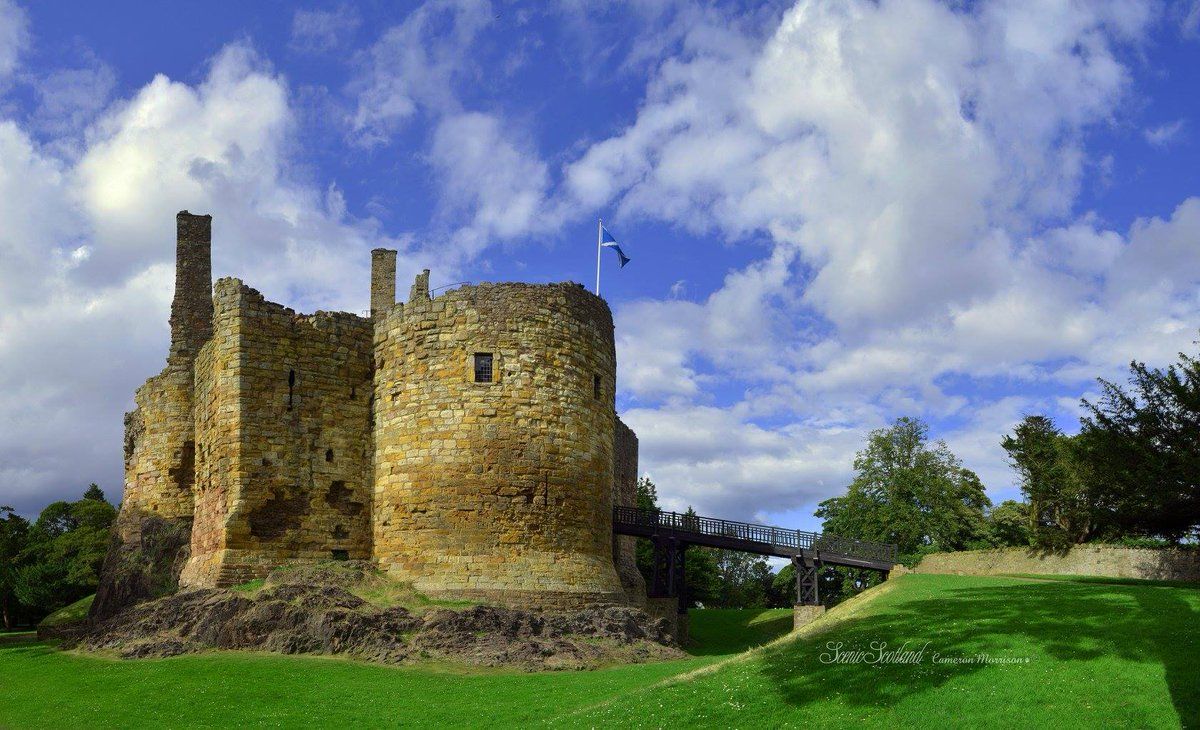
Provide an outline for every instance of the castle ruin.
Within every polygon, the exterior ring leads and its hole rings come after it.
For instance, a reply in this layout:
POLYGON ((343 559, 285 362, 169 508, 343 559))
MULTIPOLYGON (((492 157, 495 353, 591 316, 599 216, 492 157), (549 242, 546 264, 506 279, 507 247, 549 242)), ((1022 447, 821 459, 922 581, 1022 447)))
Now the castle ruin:
POLYGON ((431 596, 554 609, 602 603, 645 604, 645 587, 633 561, 633 537, 613 537, 612 506, 634 504, 638 439, 615 415, 616 367, 612 315, 606 303, 577 284, 480 284, 431 296, 427 271, 417 277, 406 302, 396 303, 396 251, 375 249, 371 261, 370 317, 331 311, 306 316, 270 301, 235 278, 211 279, 211 216, 177 215, 177 265, 167 366, 137 390, 134 410, 126 415, 124 500, 92 615, 111 613, 125 604, 176 587, 224 587, 259 578, 283 563, 346 559, 371 560, 384 572, 431 596))

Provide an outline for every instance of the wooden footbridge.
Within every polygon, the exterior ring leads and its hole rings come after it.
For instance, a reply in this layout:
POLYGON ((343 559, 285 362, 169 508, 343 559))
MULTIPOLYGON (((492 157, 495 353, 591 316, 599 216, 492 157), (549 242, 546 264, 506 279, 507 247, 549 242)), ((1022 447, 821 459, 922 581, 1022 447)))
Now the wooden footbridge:
POLYGON ((613 533, 651 539, 654 546, 654 571, 648 591, 651 597, 678 597, 680 613, 685 612, 687 603, 684 567, 685 550, 690 544, 746 552, 790 559, 795 567, 797 579, 797 603, 803 605, 819 605, 818 578, 825 566, 841 566, 880 571, 886 577, 896 562, 896 545, 852 539, 825 534, 672 512, 616 506, 613 513, 613 533))

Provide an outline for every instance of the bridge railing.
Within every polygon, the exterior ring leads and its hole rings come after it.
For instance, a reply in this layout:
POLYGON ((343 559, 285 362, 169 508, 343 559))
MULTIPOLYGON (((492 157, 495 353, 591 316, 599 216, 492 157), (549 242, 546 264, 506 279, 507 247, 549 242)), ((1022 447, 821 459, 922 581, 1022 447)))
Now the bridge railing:
POLYGON ((622 506, 615 506, 614 511, 614 524, 652 528, 702 535, 724 537, 770 545, 782 552, 817 551, 882 562, 896 562, 896 545, 840 537, 833 535, 681 513, 622 506))

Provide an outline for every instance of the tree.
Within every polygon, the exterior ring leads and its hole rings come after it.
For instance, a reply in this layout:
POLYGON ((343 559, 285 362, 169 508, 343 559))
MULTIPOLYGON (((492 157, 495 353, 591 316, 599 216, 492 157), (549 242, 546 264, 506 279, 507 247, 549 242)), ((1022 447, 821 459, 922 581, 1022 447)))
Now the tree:
POLYGON ((1063 547, 1086 541, 1096 526, 1096 499, 1084 478, 1078 443, 1061 432, 1048 417, 1030 414, 1015 427, 1013 434, 1004 437, 1002 443, 1011 463, 1020 475, 1021 489, 1028 502, 1028 522, 1032 543, 1044 547, 1063 547))
POLYGON ((5 629, 12 629, 15 621, 16 601, 14 590, 20 565, 18 558, 27 545, 30 526, 27 520, 16 514, 11 506, 0 506, 0 571, 0 611, 5 629))
POLYGON ((1006 500, 997 505, 988 512, 988 521, 993 539, 997 545, 1004 547, 1026 546, 1031 544, 1031 536, 1028 504, 1012 500, 1006 500))
MULTIPOLYGON (((653 546, 650 540, 645 538, 637 538, 635 549, 636 564, 648 585, 652 581, 654 568, 653 553, 653 546)), ((636 485, 636 505, 639 510, 659 510, 656 486, 648 477, 640 477, 636 485)))
POLYGON ((875 430, 869 435, 866 447, 857 454, 854 463, 856 474, 845 495, 820 502, 815 514, 823 520, 823 530, 836 535, 897 544, 900 555, 912 555, 923 549, 959 550, 985 540, 988 532, 983 510, 991 503, 978 477, 963 466, 943 442, 928 443, 928 426, 918 419, 900 418, 889 428, 875 430))
MULTIPOLYGON (((723 588, 717 562, 716 551, 698 546, 690 546, 686 549, 684 570, 688 601, 709 606, 718 606, 723 598, 723 588)), ((684 519, 696 517, 696 513, 690 505, 684 519)))
POLYGON ((20 565, 14 578, 13 593, 25 606, 49 612, 94 592, 98 584, 98 575, 108 547, 111 526, 116 516, 116 510, 105 501, 86 496, 77 502, 55 502, 45 508, 29 531, 26 543, 18 558, 20 565))
POLYGON ((1079 448, 1088 471, 1084 476, 1102 499, 1102 507, 1116 530, 1122 534, 1158 536, 1177 542, 1200 527, 1200 359, 1180 353, 1178 362, 1162 370, 1131 362, 1128 389, 1101 379, 1102 397, 1095 403, 1083 401, 1088 413, 1082 420, 1079 448))
POLYGON ((729 608, 755 608, 766 607, 768 590, 773 578, 767 561, 761 555, 733 550, 699 548, 714 555, 720 589, 720 594, 715 603, 716 607, 729 608))

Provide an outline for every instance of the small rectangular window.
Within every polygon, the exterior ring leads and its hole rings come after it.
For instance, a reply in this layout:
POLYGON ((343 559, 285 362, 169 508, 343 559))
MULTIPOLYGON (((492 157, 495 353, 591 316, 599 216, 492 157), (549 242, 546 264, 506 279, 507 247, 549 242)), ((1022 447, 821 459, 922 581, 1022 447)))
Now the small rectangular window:
POLYGON ((490 353, 475 353, 474 358, 474 381, 480 383, 488 383, 493 382, 493 355, 490 353))
POLYGON ((601 376, 597 374, 593 376, 593 396, 597 399, 601 397, 601 376))
POLYGON ((335 549, 331 551, 332 555, 332 559, 335 561, 345 561, 349 559, 349 555, 347 550, 341 549, 335 549))

